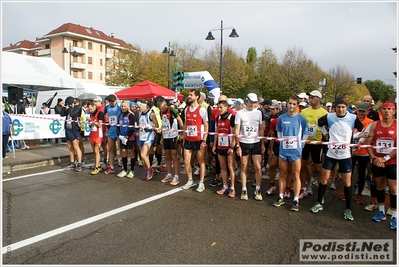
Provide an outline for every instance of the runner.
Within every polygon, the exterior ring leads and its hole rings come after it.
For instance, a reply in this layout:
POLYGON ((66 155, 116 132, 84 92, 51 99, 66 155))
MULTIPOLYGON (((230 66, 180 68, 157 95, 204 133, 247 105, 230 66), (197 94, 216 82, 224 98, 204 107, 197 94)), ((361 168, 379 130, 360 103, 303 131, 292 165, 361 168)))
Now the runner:
POLYGON ((301 186, 300 176, 301 164, 301 159, 302 149, 304 145, 300 140, 307 140, 308 136, 308 125, 305 118, 301 114, 296 112, 299 102, 298 96, 289 97, 287 114, 279 115, 276 128, 277 134, 279 139, 284 139, 280 141, 279 156, 279 167, 280 171, 279 184, 279 196, 276 202, 273 203, 274 206, 278 207, 285 203, 284 200, 284 191, 286 187, 286 179, 290 166, 294 184, 294 197, 293 204, 291 208, 292 211, 299 211, 299 197, 301 186))
POLYGON ((104 114, 103 112, 98 110, 97 106, 92 102, 88 102, 88 109, 90 112, 90 116, 88 119, 88 123, 90 127, 90 131, 89 140, 93 150, 95 159, 94 168, 90 173, 90 174, 95 175, 99 173, 102 169, 100 163, 100 150, 103 138, 102 123, 104 119, 104 114))
POLYGON ((115 94, 110 94, 108 97, 109 104, 105 107, 104 114, 108 116, 108 121, 109 125, 107 125, 108 131, 108 135, 107 139, 109 156, 108 157, 108 166, 104 173, 104 174, 115 173, 114 164, 114 158, 116 154, 116 146, 118 141, 118 137, 116 127, 119 115, 121 114, 121 105, 115 102, 117 101, 115 94))
POLYGON ((122 112, 118 118, 117 134, 121 143, 120 145, 122 162, 123 166, 117 176, 121 178, 126 177, 130 179, 134 177, 135 157, 134 149, 135 139, 135 133, 136 129, 133 127, 136 123, 135 118, 133 114, 129 112, 129 102, 122 102, 122 112), (129 154, 131 161, 131 170, 128 172, 127 162, 128 160, 127 154, 129 154))
MULTIPOLYGON (((302 199, 313 193, 311 186, 312 169, 311 165, 313 161, 313 166, 316 172, 318 184, 321 178, 322 172, 322 167, 323 145, 311 144, 305 144, 302 153, 301 178, 301 190, 300 194, 299 199, 302 199)), ((329 113, 325 109, 321 108, 321 102, 322 96, 319 90, 314 90, 308 94, 309 98, 309 107, 302 110, 301 113, 306 119, 308 126, 308 141, 322 141, 323 136, 321 131, 317 124, 318 119, 329 113)))
POLYGON ((371 124, 370 131, 366 143, 368 145, 374 145, 374 148, 368 147, 367 150, 372 160, 373 178, 375 179, 377 186, 377 196, 379 213, 372 217, 373 221, 380 222, 386 220, 385 207, 385 196, 384 189, 386 180, 389 188, 391 209, 392 209, 391 225, 391 229, 396 230, 397 220, 397 199, 396 195, 397 181, 396 155, 397 139, 397 125, 394 115, 396 111, 395 106, 392 102, 386 102, 381 105, 380 110, 382 114, 382 120, 380 120, 371 124))
POLYGON ((212 150, 215 155, 216 153, 220 164, 221 172, 223 183, 222 189, 217 191, 217 194, 222 195, 228 193, 229 197, 234 198, 236 194, 235 189, 235 175, 234 171, 235 165, 235 141, 232 136, 227 136, 233 133, 234 122, 236 117, 228 111, 228 104, 226 100, 218 100, 218 108, 221 114, 216 117, 215 130, 215 136, 216 142, 214 142, 212 150), (231 181, 231 185, 229 190, 228 182, 230 176, 231 181), (228 170, 231 173, 229 177, 228 170))
POLYGON ((314 206, 310 208, 311 212, 316 213, 321 210, 323 210, 323 199, 330 176, 332 170, 338 161, 339 168, 344 186, 344 190, 346 201, 346 207, 344 213, 344 219, 349 220, 354 220, 351 209, 352 194, 351 181, 351 169, 352 171, 350 145, 352 136, 352 132, 355 128, 359 131, 363 131, 363 125, 355 115, 348 112, 348 103, 341 98, 337 98, 335 102, 335 113, 329 113, 318 120, 318 125, 325 136, 327 136, 327 132, 324 126, 328 126, 328 149, 323 162, 322 171, 322 177, 318 187, 318 200, 314 206))
POLYGON ((234 130, 235 138, 235 146, 237 155, 241 158, 241 181, 242 185, 241 200, 248 200, 247 188, 246 187, 247 175, 246 171, 249 163, 249 155, 251 155, 255 171, 256 188, 255 189, 255 199, 260 201, 262 200, 261 187, 262 171, 261 166, 262 156, 265 151, 264 141, 260 139, 264 135, 264 130, 262 126, 262 114, 260 110, 256 108, 258 101, 257 95, 253 93, 249 93, 245 99, 246 106, 245 108, 237 112, 235 120, 235 126, 234 130), (238 137, 239 134, 242 137, 238 137))
POLYGON ((178 161, 177 153, 177 149, 179 137, 178 128, 183 129, 183 122, 178 111, 170 105, 168 108, 166 101, 164 100, 159 102, 160 113, 162 121, 162 134, 161 143, 163 146, 165 152, 166 168, 167 174, 165 178, 160 181, 163 183, 170 182, 170 185, 179 185, 179 179, 180 165, 178 161), (174 176, 172 176, 172 164, 174 171, 174 176))
POLYGON ((187 98, 188 107, 185 110, 185 117, 184 154, 185 169, 188 177, 188 182, 181 188, 188 189, 194 185, 193 177, 193 173, 191 165, 191 158, 193 153, 196 152, 197 161, 200 166, 200 180, 198 188, 195 190, 202 193, 205 189, 204 180, 206 168, 205 161, 206 145, 209 127, 207 110, 198 104, 198 101, 200 97, 200 92, 195 89, 191 89, 187 98))

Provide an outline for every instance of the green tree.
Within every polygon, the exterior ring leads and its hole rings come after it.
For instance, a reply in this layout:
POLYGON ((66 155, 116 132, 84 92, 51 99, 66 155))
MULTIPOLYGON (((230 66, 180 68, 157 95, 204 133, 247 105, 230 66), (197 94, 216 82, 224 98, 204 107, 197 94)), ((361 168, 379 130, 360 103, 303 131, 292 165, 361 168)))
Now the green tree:
POLYGON ((143 56, 140 49, 130 44, 128 44, 125 48, 115 55, 111 60, 107 61, 106 72, 106 84, 110 86, 130 86, 137 83, 142 81, 143 75, 142 64, 143 56))
POLYGON ((378 80, 371 81, 373 80, 368 80, 364 82, 364 84, 368 89, 375 102, 379 102, 377 101, 383 102, 387 101, 391 98, 392 94, 395 94, 396 92, 394 89, 393 85, 390 85, 386 84, 382 81, 377 79, 378 80))

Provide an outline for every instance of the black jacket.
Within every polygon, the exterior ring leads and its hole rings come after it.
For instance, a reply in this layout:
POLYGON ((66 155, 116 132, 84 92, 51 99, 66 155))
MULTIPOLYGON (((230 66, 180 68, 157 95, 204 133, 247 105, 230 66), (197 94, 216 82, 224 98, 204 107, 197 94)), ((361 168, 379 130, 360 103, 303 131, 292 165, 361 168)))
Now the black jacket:
POLYGON ((76 105, 73 107, 63 107, 60 114, 61 117, 66 117, 66 120, 73 120, 73 122, 71 122, 65 121, 65 129, 70 129, 80 131, 80 127, 79 122, 82 110, 80 105, 76 105))

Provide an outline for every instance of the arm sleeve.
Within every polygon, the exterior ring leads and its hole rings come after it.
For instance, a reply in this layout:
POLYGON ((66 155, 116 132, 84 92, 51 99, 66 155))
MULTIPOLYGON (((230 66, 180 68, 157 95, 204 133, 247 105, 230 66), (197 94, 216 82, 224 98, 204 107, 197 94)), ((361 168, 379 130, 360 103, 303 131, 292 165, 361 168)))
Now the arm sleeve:
POLYGON ((327 114, 323 116, 318 119, 318 125, 322 131, 322 128, 325 128, 322 126, 328 125, 327 122, 327 114))
MULTIPOLYGON (((130 126, 134 126, 135 124, 135 120, 134 115, 129 113, 129 124, 130 126)), ((129 127, 128 134, 127 134, 129 138, 134 134, 135 130, 135 128, 133 127, 129 127)))

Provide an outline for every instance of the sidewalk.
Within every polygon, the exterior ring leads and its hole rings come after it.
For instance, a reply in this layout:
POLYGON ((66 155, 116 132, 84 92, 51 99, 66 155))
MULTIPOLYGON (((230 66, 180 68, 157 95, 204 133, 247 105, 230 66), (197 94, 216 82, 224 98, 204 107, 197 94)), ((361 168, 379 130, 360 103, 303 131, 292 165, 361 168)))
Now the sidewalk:
MULTIPOLYGON (((13 152, 7 152, 8 159, 2 159, 2 174, 14 171, 52 165, 68 165, 69 161, 69 152, 67 143, 62 143, 61 139, 59 144, 53 142, 51 143, 39 143, 38 140, 25 140, 26 144, 31 148, 29 149, 15 149, 15 159, 13 152)), ((88 141, 84 141, 85 153, 85 161, 94 159, 93 151, 91 146, 88 141)))

